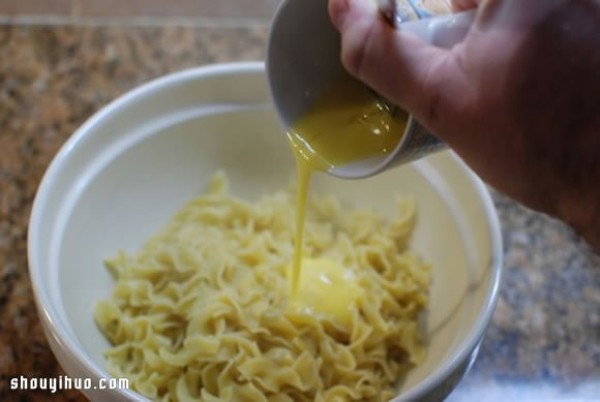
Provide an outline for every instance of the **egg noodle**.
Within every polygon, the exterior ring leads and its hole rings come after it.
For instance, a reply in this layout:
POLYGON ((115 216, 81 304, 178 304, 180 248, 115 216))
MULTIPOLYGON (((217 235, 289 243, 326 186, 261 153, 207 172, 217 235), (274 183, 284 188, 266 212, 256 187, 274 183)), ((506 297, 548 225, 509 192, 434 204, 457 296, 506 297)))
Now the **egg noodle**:
MULTIPOLYGON (((290 303, 289 276, 294 244, 294 196, 285 190, 251 203, 229 196, 227 176, 221 172, 213 177, 208 193, 190 202, 156 235, 144 244, 140 251, 132 255, 121 252, 106 263, 116 281, 112 297, 95 305, 96 322, 113 346, 106 353, 110 372, 115 376, 129 378, 133 389, 155 401, 378 401, 390 399, 407 370, 423 359, 425 352, 419 329, 419 315, 427 307, 430 269, 407 245, 415 220, 415 205, 410 199, 399 199, 394 220, 385 219, 372 211, 349 209, 330 196, 309 199, 306 213, 303 258, 325 261, 322 266, 344 267, 345 278, 351 278, 359 292, 351 305, 344 306, 349 318, 343 319, 326 309, 313 311, 308 304, 290 303)), ((305 275, 305 289, 314 289, 309 282, 319 280, 318 271, 305 275)))

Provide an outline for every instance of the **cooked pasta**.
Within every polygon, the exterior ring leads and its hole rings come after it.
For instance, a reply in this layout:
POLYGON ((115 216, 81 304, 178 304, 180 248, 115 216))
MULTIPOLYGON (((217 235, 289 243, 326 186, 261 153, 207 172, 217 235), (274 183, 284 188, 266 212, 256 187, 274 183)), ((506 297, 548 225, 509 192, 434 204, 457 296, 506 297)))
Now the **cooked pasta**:
POLYGON ((371 211, 350 210, 331 197, 310 199, 306 217, 304 258, 323 258, 350 270, 362 292, 350 308, 351 313, 348 321, 298 308, 289 299, 288 273, 293 251, 293 197, 285 191, 266 196, 252 204, 228 195, 228 183, 224 173, 213 177, 208 193, 190 202, 155 236, 133 255, 120 252, 106 263, 116 280, 111 298, 98 302, 95 311, 96 322, 113 346, 105 353, 112 375, 128 377, 134 389, 153 400, 166 401, 387 401, 407 370, 422 360, 425 352, 417 319, 428 303, 429 267, 406 246, 415 220, 415 204, 407 199, 399 200, 396 217, 389 221, 371 211))

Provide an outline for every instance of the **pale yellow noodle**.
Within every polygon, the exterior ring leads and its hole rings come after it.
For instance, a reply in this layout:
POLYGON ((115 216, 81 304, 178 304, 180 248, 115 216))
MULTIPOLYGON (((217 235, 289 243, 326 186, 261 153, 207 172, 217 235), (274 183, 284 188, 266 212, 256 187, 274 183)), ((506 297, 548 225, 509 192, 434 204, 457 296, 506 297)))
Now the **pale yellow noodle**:
POLYGON ((192 201, 174 216, 169 224, 132 256, 121 252, 106 263, 116 280, 112 297, 97 304, 95 311, 96 322, 113 345, 106 353, 111 374, 130 378, 133 388, 152 399, 162 401, 261 401, 278 402, 301 401, 381 401, 393 397, 395 385, 411 367, 421 361, 425 353, 418 325, 418 315, 427 306, 430 269, 406 247, 415 219, 415 204, 407 199, 399 201, 395 220, 387 221, 373 212, 343 208, 333 197, 311 200, 307 213, 305 257, 326 257, 353 269, 365 296, 358 301, 349 328, 340 327, 333 321, 287 309, 289 287, 286 271, 292 259, 294 197, 284 191, 267 196, 252 204, 229 196, 225 174, 216 174, 208 193, 192 201))

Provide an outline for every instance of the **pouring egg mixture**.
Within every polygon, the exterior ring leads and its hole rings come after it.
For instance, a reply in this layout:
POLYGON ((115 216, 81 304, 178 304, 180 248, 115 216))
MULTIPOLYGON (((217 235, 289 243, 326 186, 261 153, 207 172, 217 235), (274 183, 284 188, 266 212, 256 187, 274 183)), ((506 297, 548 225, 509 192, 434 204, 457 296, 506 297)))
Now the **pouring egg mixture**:
POLYGON ((370 210, 349 208, 333 197, 307 196, 311 172, 391 150, 398 140, 392 123, 373 98, 343 84, 328 91, 289 134, 297 160, 299 178, 296 193, 281 190, 252 203, 230 196, 225 173, 215 174, 207 193, 188 203, 133 256, 120 252, 106 263, 116 280, 112 297, 95 305, 96 321, 113 346, 106 352, 109 369, 114 376, 129 378, 134 389, 155 401, 385 401, 396 395, 395 388, 409 369, 423 359, 425 353, 417 317, 427 307, 430 267, 407 247, 416 216, 414 201, 398 198, 394 219, 387 219, 370 210), (348 116, 329 108, 327 119, 313 115, 336 103, 327 98, 339 96, 343 87, 345 99, 354 100, 354 118, 342 121, 330 116, 348 116), (325 121, 352 134, 355 147, 336 148, 332 130, 316 131, 325 121), (327 156, 336 149, 348 149, 336 158, 327 156), (383 134, 376 146, 367 138, 383 134))

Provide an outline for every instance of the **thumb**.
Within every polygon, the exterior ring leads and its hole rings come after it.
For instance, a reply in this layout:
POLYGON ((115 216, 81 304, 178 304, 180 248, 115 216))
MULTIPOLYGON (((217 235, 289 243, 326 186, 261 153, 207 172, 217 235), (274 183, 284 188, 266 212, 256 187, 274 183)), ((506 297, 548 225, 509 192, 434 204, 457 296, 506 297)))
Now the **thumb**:
POLYGON ((464 89, 459 67, 448 50, 435 47, 410 34, 395 30, 380 15, 375 0, 329 0, 329 11, 332 21, 341 34, 342 44, 342 63, 349 72, 381 94, 406 110, 430 130, 436 132, 438 127, 444 126, 453 106, 451 94, 461 93, 464 89))

